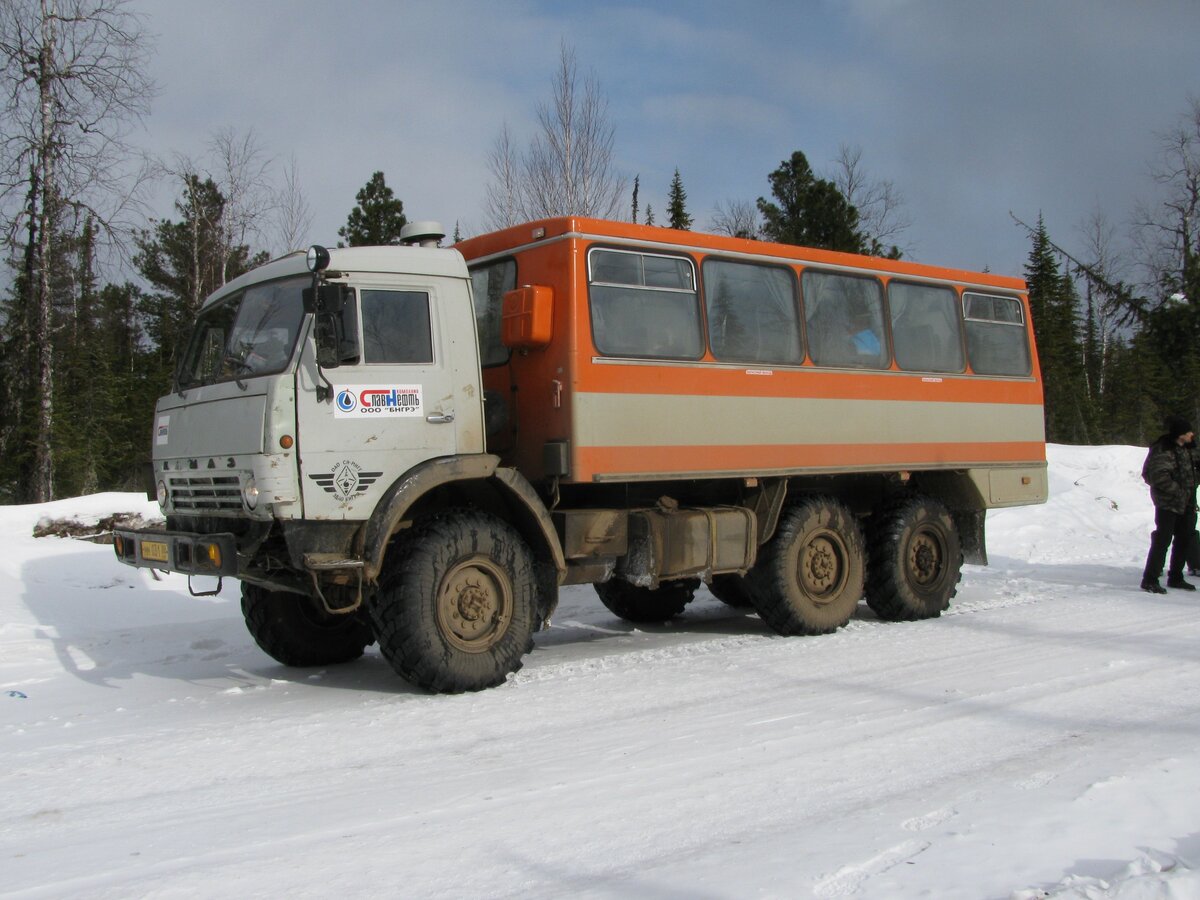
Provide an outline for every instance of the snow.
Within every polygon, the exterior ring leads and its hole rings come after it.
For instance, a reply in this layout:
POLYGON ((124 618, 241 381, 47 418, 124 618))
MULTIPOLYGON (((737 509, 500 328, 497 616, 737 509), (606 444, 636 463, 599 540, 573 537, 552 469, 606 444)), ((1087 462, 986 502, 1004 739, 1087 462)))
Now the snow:
POLYGON ((967 566, 955 603, 941 619, 916 623, 880 623, 863 603, 851 624, 832 636, 785 639, 771 634, 754 615, 726 608, 705 592, 669 627, 635 627, 612 617, 586 587, 567 588, 553 626, 508 684, 479 694, 430 697, 396 678, 373 647, 359 663, 316 670, 286 670, 259 651, 242 626, 235 581, 213 598, 190 597, 185 579, 121 567, 108 546, 30 534, 39 518, 157 511, 140 496, 115 493, 0 511, 0 897, 399 897, 683 897, 1200 898, 1200 596, 1174 591, 1155 597, 1136 589, 1153 519, 1137 447, 1051 448, 1049 504, 989 513, 990 568, 967 566))

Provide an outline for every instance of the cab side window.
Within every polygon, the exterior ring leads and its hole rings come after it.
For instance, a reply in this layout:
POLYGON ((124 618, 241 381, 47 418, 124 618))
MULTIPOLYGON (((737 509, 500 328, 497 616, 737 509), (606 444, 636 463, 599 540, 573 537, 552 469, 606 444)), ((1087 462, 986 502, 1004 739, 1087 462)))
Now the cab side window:
POLYGON ((364 362, 368 364, 427 364, 433 362, 432 338, 430 316, 429 293, 420 291, 373 290, 363 288, 360 292, 363 335, 364 362))

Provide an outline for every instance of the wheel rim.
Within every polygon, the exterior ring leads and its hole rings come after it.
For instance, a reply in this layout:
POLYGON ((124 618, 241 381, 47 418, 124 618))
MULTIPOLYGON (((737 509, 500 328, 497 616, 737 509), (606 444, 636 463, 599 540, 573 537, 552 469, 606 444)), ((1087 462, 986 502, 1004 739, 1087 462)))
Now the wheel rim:
POLYGON ((494 646, 504 635, 512 618, 514 605, 510 582, 501 568, 487 558, 474 558, 457 563, 442 580, 437 597, 437 614, 440 630, 450 643, 458 649, 471 653, 482 653, 494 646))
POLYGON ((844 542, 836 532, 824 530, 811 536, 801 549, 798 561, 798 573, 799 583, 804 592, 819 603, 827 602, 839 596, 848 576, 847 569, 848 552, 844 542))
POLYGON ((926 589, 933 587, 939 582, 945 570, 946 550, 945 543, 940 533, 933 529, 922 529, 913 536, 906 555, 906 574, 910 582, 916 587, 926 589))

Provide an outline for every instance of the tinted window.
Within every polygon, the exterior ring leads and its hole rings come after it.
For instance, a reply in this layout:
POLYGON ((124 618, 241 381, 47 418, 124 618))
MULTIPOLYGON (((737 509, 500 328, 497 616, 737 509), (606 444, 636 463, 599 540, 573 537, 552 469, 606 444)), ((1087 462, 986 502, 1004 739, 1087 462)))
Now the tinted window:
POLYGON ((964 293, 963 302, 968 353, 971 367, 978 374, 1023 376, 1031 373, 1031 362, 1021 303, 1016 298, 964 293))
POLYGON ((179 383, 183 387, 281 372, 288 366, 304 317, 301 292, 311 281, 306 278, 261 283, 203 310, 198 317, 184 362, 179 373, 179 383))
POLYGON ((889 308, 891 319, 894 352, 897 364, 902 369, 913 371, 944 372, 961 372, 965 368, 956 294, 951 288, 893 282, 888 287, 889 308))
POLYGON ((501 332, 503 295, 516 287, 516 263, 511 260, 505 260, 471 269, 472 288, 479 343, 481 363, 484 367, 506 363, 509 358, 509 350, 503 345, 501 332))
POLYGON ((429 296, 426 292, 410 291, 370 290, 360 290, 363 334, 364 358, 365 363, 385 363, 402 364, 431 363, 433 359, 429 301, 429 296))
POLYGON ((789 270, 711 259, 703 263, 704 289, 712 353, 717 359, 798 364, 804 360, 793 278, 789 270))
POLYGON ((889 364, 883 317, 883 296, 880 284, 874 279, 808 270, 802 275, 802 288, 810 353, 815 364, 823 366, 883 368, 889 364))
POLYGON ((693 264, 686 258, 610 250, 594 249, 589 254, 591 320, 596 347, 604 355, 686 359, 698 359, 704 354, 693 264))

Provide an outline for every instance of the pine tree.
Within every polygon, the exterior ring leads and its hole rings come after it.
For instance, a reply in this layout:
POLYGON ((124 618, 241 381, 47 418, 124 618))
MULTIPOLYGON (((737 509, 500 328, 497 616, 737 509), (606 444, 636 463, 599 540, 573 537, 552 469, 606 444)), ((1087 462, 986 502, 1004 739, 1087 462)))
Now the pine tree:
POLYGON ((639 199, 640 175, 635 175, 632 193, 632 207, 631 222, 637 224, 638 220, 639 206, 639 199))
POLYGON ((690 230, 693 220, 686 210, 686 203, 687 195, 682 183, 678 168, 676 168, 670 185, 668 207, 669 227, 678 230, 690 230))
POLYGON ((777 203, 759 197, 757 206, 764 219, 763 232, 767 239, 776 242, 863 254, 868 249, 860 230, 857 210, 844 197, 833 182, 815 177, 803 152, 797 151, 768 177, 777 203))
POLYGON ((383 171, 376 171, 356 196, 357 204, 350 213, 345 226, 339 229, 338 234, 345 242, 339 241, 338 246, 370 246, 399 244, 401 228, 408 222, 403 211, 403 202, 395 197, 391 188, 387 186, 383 171))
POLYGON ((653 210, 651 205, 647 203, 645 219, 644 225, 651 226, 655 225, 654 215, 653 210))

